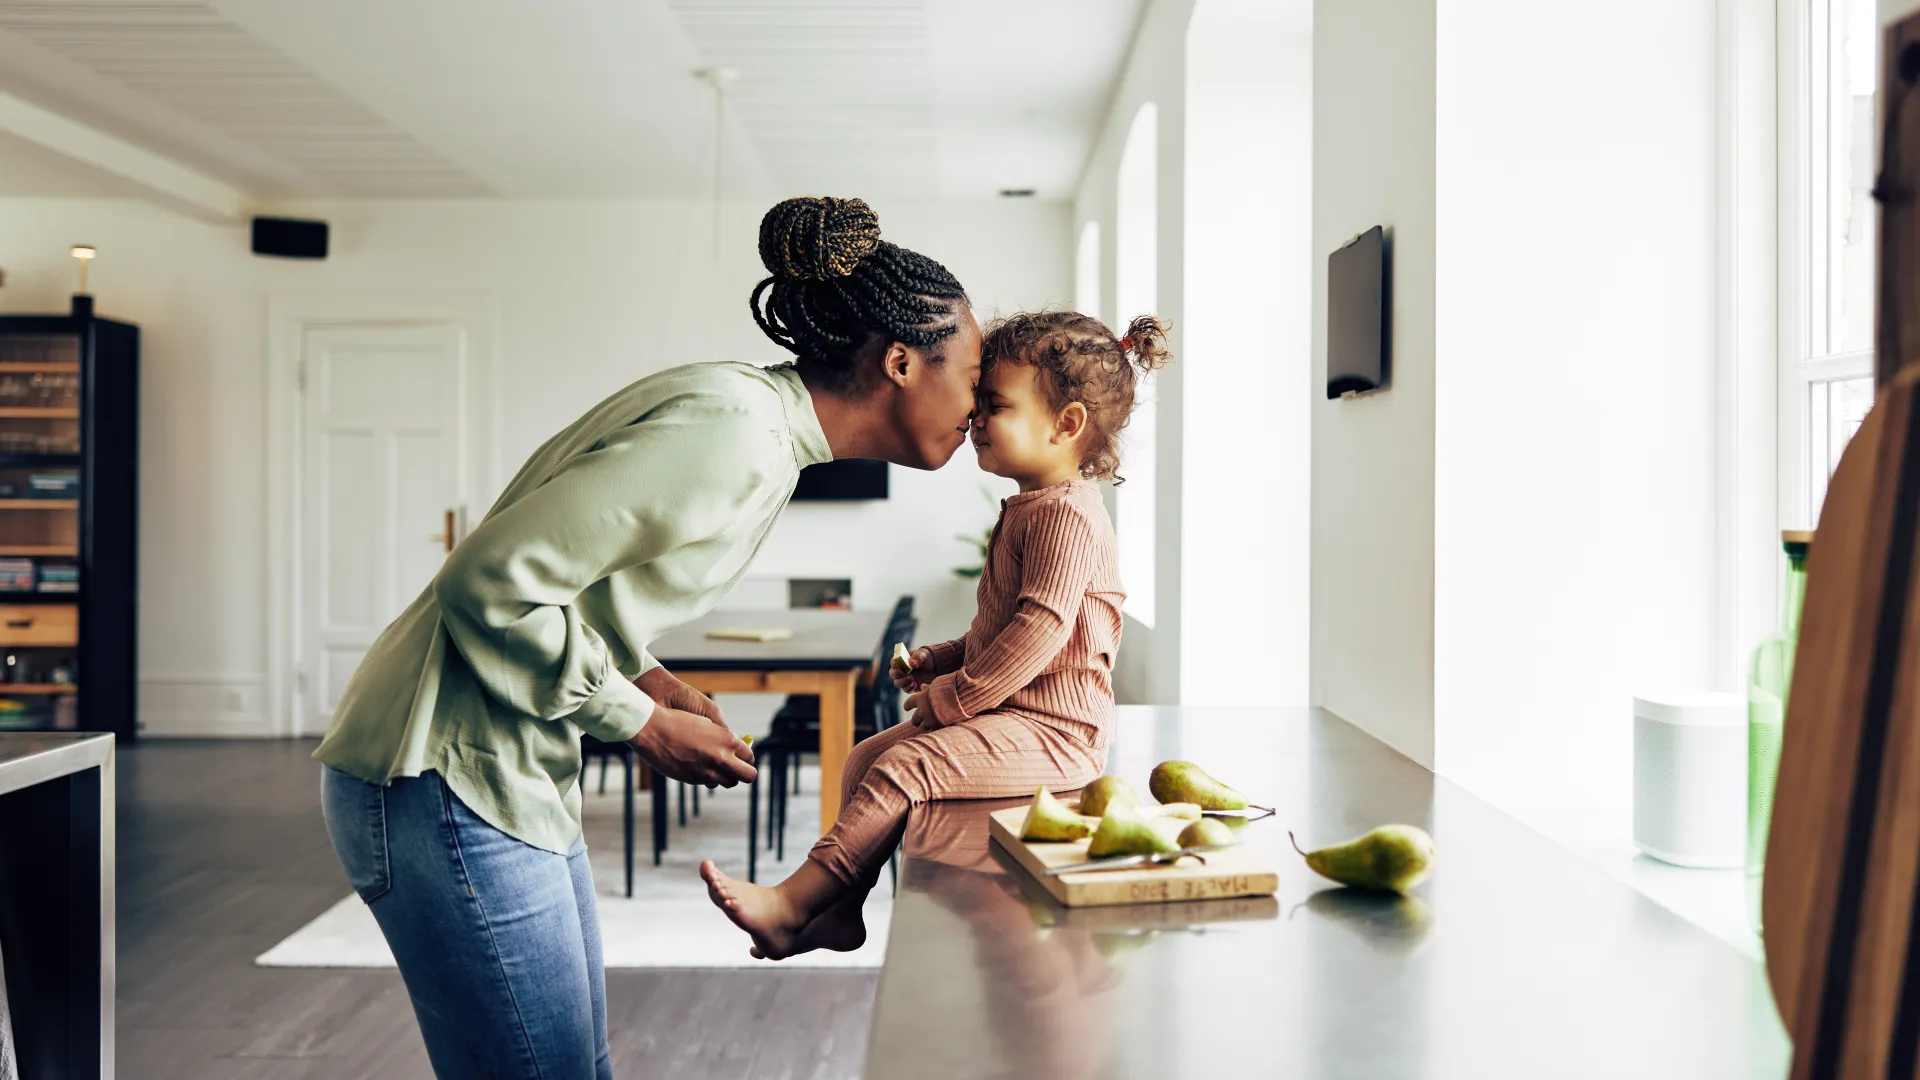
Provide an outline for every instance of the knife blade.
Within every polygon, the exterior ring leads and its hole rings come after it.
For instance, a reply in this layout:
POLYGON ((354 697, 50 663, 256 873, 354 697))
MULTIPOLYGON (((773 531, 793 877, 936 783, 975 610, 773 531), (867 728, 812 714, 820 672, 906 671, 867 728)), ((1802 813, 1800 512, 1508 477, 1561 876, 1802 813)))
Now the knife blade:
POLYGON ((1071 873, 1090 872, 1174 862, 1183 857, 1192 856, 1198 857, 1204 853, 1224 850, 1237 845, 1207 845, 1183 848, 1173 852, 1112 857, 1048 868, 1042 876, 1058 876, 1071 873))

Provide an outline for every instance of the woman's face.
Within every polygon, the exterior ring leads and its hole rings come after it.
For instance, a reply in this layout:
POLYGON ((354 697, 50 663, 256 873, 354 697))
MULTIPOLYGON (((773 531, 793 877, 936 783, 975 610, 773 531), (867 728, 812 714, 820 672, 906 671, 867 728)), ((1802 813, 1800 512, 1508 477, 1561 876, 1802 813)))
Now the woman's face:
POLYGON ((920 350, 911 350, 900 397, 897 417, 913 460, 902 460, 900 464, 927 469, 941 469, 968 437, 981 373, 982 333, 970 309, 961 308, 957 331, 941 344, 944 363, 927 362, 920 350))

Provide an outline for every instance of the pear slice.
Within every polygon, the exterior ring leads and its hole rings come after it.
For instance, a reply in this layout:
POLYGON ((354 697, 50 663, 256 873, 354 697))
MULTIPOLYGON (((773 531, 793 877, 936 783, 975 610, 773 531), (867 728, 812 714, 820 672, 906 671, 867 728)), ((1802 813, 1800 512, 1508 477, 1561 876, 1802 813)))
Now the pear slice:
POLYGON ((1230 845, 1236 842, 1233 830, 1217 818, 1199 818, 1184 828, 1176 840, 1180 847, 1217 847, 1230 845))
POLYGON ((1121 804, 1109 805, 1094 832, 1088 850, 1089 859, 1118 855, 1163 854, 1178 850, 1178 845, 1164 835, 1136 808, 1121 804))
POLYGON ((1176 818, 1189 821, 1198 821, 1204 816, 1202 808, 1197 804, 1186 802, 1178 802, 1162 805, 1157 808, 1157 816, 1163 817, 1176 818))
POLYGON ((896 674, 903 675, 911 673, 913 667, 909 653, 904 643, 895 643, 891 659, 891 670, 896 674))
POLYGON ((1042 787, 1037 790, 1021 829, 1020 836, 1021 841, 1052 842, 1074 841, 1087 837, 1093 830, 1085 821, 1042 787))
POLYGON ((1433 839, 1423 829, 1408 825, 1385 825, 1349 842, 1307 852, 1300 849, 1296 839, 1294 845, 1314 872, 1339 883, 1365 889, 1404 893, 1425 879, 1431 871, 1435 854, 1433 839))
POLYGON ((1110 805, 1119 804, 1138 807, 1139 797, 1136 791, 1123 780, 1115 776, 1104 775, 1088 783, 1082 790, 1078 810, 1084 815, 1097 818, 1103 816, 1110 805))

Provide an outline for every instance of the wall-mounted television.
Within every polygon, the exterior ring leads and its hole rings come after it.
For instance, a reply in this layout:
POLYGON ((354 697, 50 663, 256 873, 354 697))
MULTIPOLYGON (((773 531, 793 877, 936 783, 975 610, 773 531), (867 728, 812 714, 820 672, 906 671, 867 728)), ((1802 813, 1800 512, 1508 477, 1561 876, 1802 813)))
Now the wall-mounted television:
POLYGON ((1329 399, 1386 389, 1389 384, 1391 370, 1390 293, 1390 264, 1388 239, 1382 226, 1374 226, 1334 252, 1328 257, 1327 395, 1329 399))
POLYGON ((888 462, 868 459, 842 459, 806 467, 801 471, 793 499, 797 501, 852 501, 883 500, 888 498, 888 462))

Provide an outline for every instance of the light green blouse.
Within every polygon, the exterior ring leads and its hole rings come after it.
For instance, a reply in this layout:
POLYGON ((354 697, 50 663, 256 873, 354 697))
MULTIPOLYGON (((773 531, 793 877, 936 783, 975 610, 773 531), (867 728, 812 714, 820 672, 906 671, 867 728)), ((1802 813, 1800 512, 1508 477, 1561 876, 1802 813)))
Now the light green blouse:
POLYGON ((643 727, 655 706, 630 680, 658 665, 645 650, 660 635, 709 611, 743 575, 793 492, 800 469, 833 456, 796 369, 710 362, 669 370, 636 382, 603 402, 536 451, 481 523, 451 553, 435 581, 373 644, 345 691, 316 759, 377 784, 434 770, 479 817, 528 844, 565 854, 580 836, 580 732, 614 743, 629 739, 643 727))

